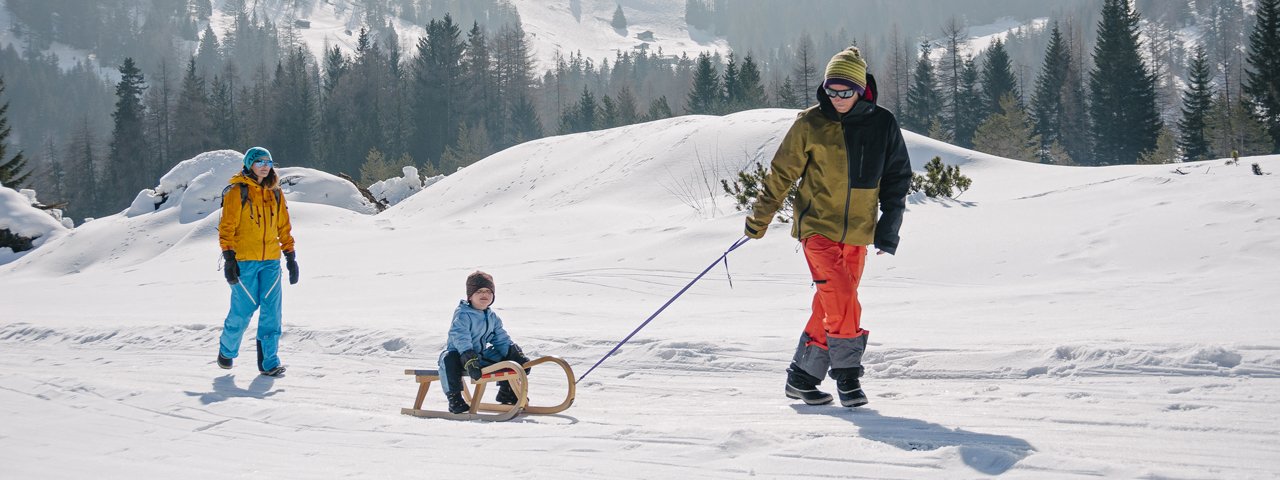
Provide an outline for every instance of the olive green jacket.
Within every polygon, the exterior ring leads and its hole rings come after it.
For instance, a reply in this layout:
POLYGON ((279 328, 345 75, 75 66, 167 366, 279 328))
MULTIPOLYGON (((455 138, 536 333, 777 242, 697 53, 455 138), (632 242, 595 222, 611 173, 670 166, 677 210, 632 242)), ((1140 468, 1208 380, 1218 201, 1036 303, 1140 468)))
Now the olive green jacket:
POLYGON ((891 112, 875 104, 874 79, 869 78, 866 98, 861 99, 846 115, 839 115, 821 88, 817 89, 819 104, 800 113, 780 144, 763 183, 762 193, 754 204, 746 222, 748 232, 763 235, 793 183, 799 181, 792 232, 798 240, 819 234, 833 241, 853 245, 872 245, 888 253, 895 253, 899 240, 899 232, 912 175, 909 157, 898 123, 891 112))

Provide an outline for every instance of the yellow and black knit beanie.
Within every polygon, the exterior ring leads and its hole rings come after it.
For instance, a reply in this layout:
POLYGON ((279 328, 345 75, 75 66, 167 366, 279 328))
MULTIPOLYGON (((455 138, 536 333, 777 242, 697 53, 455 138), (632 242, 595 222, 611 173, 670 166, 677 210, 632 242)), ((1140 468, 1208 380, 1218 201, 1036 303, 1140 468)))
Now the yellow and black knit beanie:
POLYGON ((826 66, 824 87, 829 87, 833 85, 843 85, 855 90, 860 94, 864 93, 867 83, 866 79, 867 65, 857 47, 850 47, 834 55, 826 66))

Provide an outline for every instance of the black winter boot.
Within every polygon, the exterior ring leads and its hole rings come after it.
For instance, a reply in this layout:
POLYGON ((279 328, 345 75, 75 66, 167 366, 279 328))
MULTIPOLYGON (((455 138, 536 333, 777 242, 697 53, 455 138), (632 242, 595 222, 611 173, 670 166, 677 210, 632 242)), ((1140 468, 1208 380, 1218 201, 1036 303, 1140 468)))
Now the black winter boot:
POLYGON ((821 391, 816 388, 817 382, 813 381, 812 376, 802 372, 789 369, 785 389, 785 393, 788 398, 803 400, 807 405, 821 405, 831 403, 834 398, 829 394, 821 391))
POLYGON ((447 392, 446 395, 448 399, 448 404, 449 412, 455 414, 468 413, 471 407, 464 401, 460 392, 455 391, 453 392, 447 392))
POLYGON ((499 391, 496 397, 496 402, 506 405, 514 405, 520 400, 510 385, 509 381, 501 381, 499 384, 499 391))
POLYGON ((220 368, 225 369, 231 369, 233 365, 233 359, 223 356, 219 352, 217 359, 217 363, 220 368))
POLYGON ((842 407, 857 407, 865 405, 869 402, 860 385, 858 378, 855 377, 838 380, 837 384, 838 393, 842 407))

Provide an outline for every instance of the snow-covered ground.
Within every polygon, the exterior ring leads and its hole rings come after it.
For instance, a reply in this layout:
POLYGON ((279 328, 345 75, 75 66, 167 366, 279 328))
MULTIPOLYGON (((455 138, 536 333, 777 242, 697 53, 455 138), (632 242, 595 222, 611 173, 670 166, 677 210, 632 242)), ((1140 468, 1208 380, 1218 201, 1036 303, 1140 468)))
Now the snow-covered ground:
MULTIPOLYGON (((798 405, 782 396, 784 374, 814 293, 802 255, 782 223, 729 255, 732 288, 720 265, 580 384, 575 406, 558 415, 491 424, 404 417, 416 387, 404 368, 433 368, 466 274, 480 268, 496 277, 498 308, 514 338, 532 355, 561 355, 581 374, 741 236, 743 218, 714 184, 757 159, 768 162, 795 111, 759 110, 723 117, 689 116, 604 131, 541 139, 495 154, 374 215, 307 201, 291 202, 302 280, 286 289, 282 357, 290 372, 279 380, 256 375, 251 337, 235 370, 222 371, 212 362, 229 295, 217 266, 216 213, 185 222, 174 208, 89 221, 0 269, 0 442, 5 478, 275 477, 300 478, 501 475, 525 478, 967 478, 996 475, 1020 478, 1272 478, 1280 472, 1280 421, 1272 406, 1280 397, 1280 307, 1270 293, 1280 280, 1280 175, 1252 176, 1248 163, 1280 172, 1280 156, 1247 158, 1234 167, 1219 160, 1181 165, 1080 168, 1033 165, 975 153, 907 133, 916 169, 937 154, 975 182, 957 201, 911 196, 898 256, 871 256, 860 293, 871 340, 864 383, 872 403, 860 409, 798 405)), ((548 370, 533 370, 533 399, 554 399, 565 385, 548 370)), ((433 389, 426 401, 440 409, 444 397, 433 389)))

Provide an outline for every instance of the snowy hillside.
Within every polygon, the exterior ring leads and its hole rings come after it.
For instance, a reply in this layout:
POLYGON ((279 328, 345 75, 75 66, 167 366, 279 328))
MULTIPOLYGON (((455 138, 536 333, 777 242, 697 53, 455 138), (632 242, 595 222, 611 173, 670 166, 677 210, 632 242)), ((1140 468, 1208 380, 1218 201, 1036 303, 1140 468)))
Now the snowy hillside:
MULTIPOLYGON (((911 196, 897 256, 871 256, 860 291, 870 338, 865 386, 872 403, 860 409, 800 406, 782 397, 784 373, 814 294, 805 262, 783 223, 729 255, 732 288, 721 265, 580 384, 576 404, 562 414, 488 425, 400 416, 416 388, 404 368, 433 368, 466 274, 480 268, 496 277, 496 308, 527 353, 563 356, 580 374, 741 236, 743 217, 719 191, 718 181, 757 160, 768 162, 796 112, 758 109, 725 117, 689 116, 597 132, 546 138, 507 149, 449 176, 377 215, 303 201, 291 203, 302 281, 286 288, 281 357, 290 370, 285 378, 259 377, 249 360, 227 373, 212 364, 229 294, 217 268, 216 213, 188 221, 174 208, 96 219, 0 268, 0 403, 0 445, 7 473, 17 478, 224 476, 228 463, 258 475, 297 478, 510 475, 526 478, 959 478, 1003 474, 1026 478, 1118 477, 1265 478, 1280 472, 1280 420, 1268 413, 1280 396, 1280 307, 1267 292, 1280 282, 1280 175, 1253 176, 1249 163, 1280 172, 1280 156, 1243 159, 1240 167, 1209 161, 1176 166, 1076 168, 1033 165, 976 153, 907 133, 916 169, 936 154, 974 180, 958 201, 911 196)), ((565 381, 534 369, 532 398, 553 399, 565 381)), ((426 401, 438 409, 445 399, 433 389, 426 401)))
MULTIPOLYGON (((602 59, 612 60, 617 52, 628 51, 643 43, 652 51, 662 50, 664 54, 678 56, 686 52, 692 57, 702 52, 716 51, 726 54, 730 51, 725 41, 687 31, 683 17, 684 0, 582 0, 576 14, 569 2, 554 2, 543 0, 512 0, 519 13, 535 59, 535 70, 541 72, 554 69, 556 53, 566 56, 576 51, 597 62, 602 59), (626 31, 615 30, 610 24, 615 9, 620 4, 629 23, 626 31), (640 40, 637 35, 647 31, 652 32, 652 39, 640 40)), ((268 1, 261 3, 259 11, 276 22, 290 24, 295 20, 306 20, 310 26, 295 30, 317 58, 324 58, 324 46, 338 46, 349 53, 354 51, 363 19, 363 7, 355 0, 334 0, 322 2, 290 2, 268 1)), ((404 51, 410 52, 425 33, 425 25, 410 23, 398 18, 392 18, 404 51)), ((233 22, 233 18, 216 9, 211 21, 219 37, 233 22)), ((464 32, 471 28, 470 24, 459 26, 464 32)))

